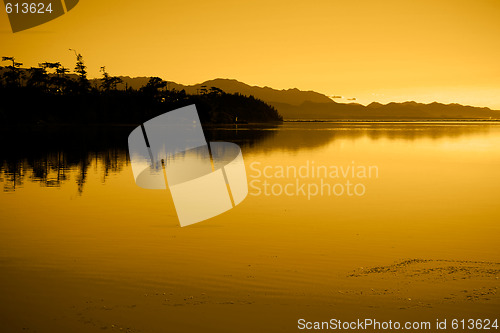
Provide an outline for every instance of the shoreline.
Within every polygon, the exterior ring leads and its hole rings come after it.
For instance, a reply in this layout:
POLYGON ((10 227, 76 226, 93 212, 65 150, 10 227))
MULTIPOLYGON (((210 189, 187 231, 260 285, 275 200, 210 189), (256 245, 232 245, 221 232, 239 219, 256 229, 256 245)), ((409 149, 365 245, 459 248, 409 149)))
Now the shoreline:
MULTIPOLYGON (((459 123, 477 123, 496 124, 500 123, 500 119, 431 119, 409 120, 384 120, 362 119, 358 120, 354 119, 349 120, 331 119, 300 119, 296 120, 290 119, 286 119, 281 122, 254 122, 241 124, 233 123, 207 123, 202 125, 208 128, 220 126, 249 127, 267 125, 280 125, 284 123, 327 123, 350 124, 389 124, 393 123, 402 124, 435 124, 444 123, 448 124, 459 123)), ((55 127, 136 127, 141 125, 140 123, 134 124, 136 123, 48 123, 47 122, 35 124, 28 123, 0 124, 0 128, 5 129, 10 129, 22 127, 24 129, 37 129, 55 127)))

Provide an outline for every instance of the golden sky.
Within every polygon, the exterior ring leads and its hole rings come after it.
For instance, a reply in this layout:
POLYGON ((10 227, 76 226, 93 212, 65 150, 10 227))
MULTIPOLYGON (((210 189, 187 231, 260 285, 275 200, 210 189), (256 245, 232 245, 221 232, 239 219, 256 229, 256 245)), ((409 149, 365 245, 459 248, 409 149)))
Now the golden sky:
POLYGON ((80 0, 78 6, 66 14, 46 24, 15 34, 11 32, 6 13, 0 14, 0 56, 14 56, 27 66, 34 66, 43 61, 60 61, 67 67, 74 68, 74 54, 67 50, 72 48, 83 54, 91 77, 99 76, 99 67, 104 65, 112 75, 155 76, 185 84, 192 84, 215 78, 233 78, 252 85, 267 86, 279 89, 296 88, 316 91, 329 95, 345 96, 341 101, 355 97, 360 103, 415 100, 422 102, 454 102, 500 109, 500 0, 382 0, 262 1, 206 0, 184 1, 80 0))

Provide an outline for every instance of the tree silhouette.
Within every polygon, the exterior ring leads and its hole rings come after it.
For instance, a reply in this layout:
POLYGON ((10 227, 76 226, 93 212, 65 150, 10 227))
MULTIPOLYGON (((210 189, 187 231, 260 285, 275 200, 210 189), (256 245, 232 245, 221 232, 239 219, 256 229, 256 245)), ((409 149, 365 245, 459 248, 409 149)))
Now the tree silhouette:
POLYGON ((6 67, 9 70, 4 73, 4 76, 7 86, 15 87, 21 85, 21 79, 23 78, 23 74, 20 70, 20 68, 23 64, 15 61, 15 57, 2 57, 2 61, 12 61, 12 65, 6 67))
POLYGON ((108 72, 106 71, 105 66, 102 66, 100 70, 103 74, 103 78, 101 80, 101 87, 104 91, 115 90, 117 89, 117 85, 124 82, 121 78, 114 76, 110 76, 108 72))
POLYGON ((224 94, 224 91, 222 89, 215 87, 210 87, 210 89, 209 93, 215 95, 220 95, 224 94))
POLYGON ((86 92, 90 90, 90 83, 87 77, 87 69, 86 71, 87 66, 84 64, 83 57, 81 54, 72 49, 68 50, 74 51, 77 61, 74 69, 77 74, 79 78, 79 88, 80 92, 86 92))
POLYGON ((58 88, 59 92, 61 92, 66 91, 69 87, 69 83, 68 85, 69 80, 66 74, 69 73, 69 69, 64 67, 65 66, 61 66, 56 69, 56 73, 57 75, 55 78, 55 83, 58 88))
POLYGON ((29 87, 33 87, 40 88, 42 87, 46 88, 48 77, 46 70, 44 68, 36 67, 32 67, 28 69, 29 77, 27 81, 27 86, 29 87))
POLYGON ((64 68, 60 62, 44 62, 39 64, 39 66, 46 75, 45 84, 46 89, 48 84, 48 89, 54 89, 55 92, 61 92, 61 89, 64 84, 64 79, 61 78, 61 68, 64 68), (48 71, 52 71, 51 73, 48 71))
POLYGON ((12 65, 14 68, 15 64, 15 57, 2 57, 2 61, 12 61, 12 65))
POLYGON ((57 74, 63 77, 68 73, 69 73, 69 69, 62 66, 58 68, 57 67, 56 72, 57 74))
POLYGON ((167 83, 167 82, 158 77, 150 77, 145 87, 144 85, 144 90, 148 90, 152 91, 157 92, 162 89, 166 87, 167 83))
POLYGON ((77 58, 75 69, 76 76, 68 76, 69 70, 60 63, 47 61, 40 63, 38 67, 25 68, 13 57, 2 57, 1 60, 9 62, 9 66, 1 67, 0 98, 3 106, 0 110, 0 121, 7 123, 32 124, 48 123, 63 124, 119 123, 130 124, 139 123, 170 110, 191 104, 197 104, 201 121, 213 123, 234 123, 237 116, 239 121, 279 121, 281 118, 275 109, 257 99, 236 94, 229 94, 216 87, 201 86, 201 95, 188 95, 185 90, 168 90, 167 82, 158 77, 150 77, 146 85, 138 89, 133 88, 117 91, 117 85, 124 82, 120 77, 112 76, 108 73, 105 66, 101 67, 102 78, 93 82, 99 82, 100 87, 91 88, 83 58, 80 54, 74 51, 77 58), (26 76, 26 81, 22 80, 26 76))

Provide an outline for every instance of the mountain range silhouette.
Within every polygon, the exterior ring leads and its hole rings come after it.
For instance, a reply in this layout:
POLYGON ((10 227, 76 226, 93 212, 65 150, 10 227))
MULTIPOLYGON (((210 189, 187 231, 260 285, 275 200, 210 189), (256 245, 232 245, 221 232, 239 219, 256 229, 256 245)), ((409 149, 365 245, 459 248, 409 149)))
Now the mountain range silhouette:
MULTIPOLYGON (((275 107, 284 118, 291 120, 297 119, 306 120, 464 120, 468 119, 493 120, 500 120, 500 111, 482 107, 467 106, 455 103, 451 104, 433 103, 427 104, 411 101, 400 103, 393 103, 383 104, 374 102, 366 106, 356 103, 339 103, 334 101, 326 95, 312 91, 303 91, 296 89, 279 90, 268 87, 251 86, 242 82, 232 79, 223 79, 219 78, 192 85, 185 85, 169 81, 168 89, 184 90, 189 94, 196 94, 204 87, 216 87, 228 93, 239 93, 247 96, 251 95, 275 107)), ((147 83, 149 77, 137 77, 133 78, 120 76, 120 77, 129 87, 138 89, 147 83)))

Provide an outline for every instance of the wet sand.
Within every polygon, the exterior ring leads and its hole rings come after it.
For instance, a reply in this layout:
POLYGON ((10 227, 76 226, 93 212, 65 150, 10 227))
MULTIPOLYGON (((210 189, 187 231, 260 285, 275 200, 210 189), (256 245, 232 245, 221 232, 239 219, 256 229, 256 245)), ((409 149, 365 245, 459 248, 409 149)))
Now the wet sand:
MULTIPOLYGON (((496 318, 500 306, 498 291, 500 270, 500 263, 464 261, 411 259, 376 267, 360 267, 341 276, 333 276, 327 287, 304 284, 302 290, 296 289, 290 293, 243 290, 219 293, 199 288, 176 287, 164 288, 157 286, 139 288, 129 281, 119 281, 111 284, 106 280, 76 278, 67 272, 42 270, 34 271, 6 269, 6 262, 0 279, 2 298, 0 309, 2 332, 99 332, 103 331, 144 332, 286 332, 297 331, 297 321, 302 318, 311 321, 327 321, 333 318, 344 321, 368 318, 403 321, 417 320, 434 322, 438 319, 496 318)), ((251 271, 255 276, 266 275, 258 265, 251 271)))

